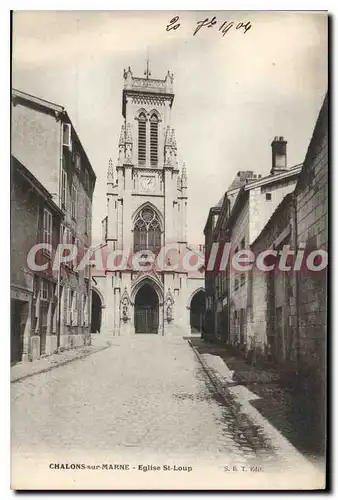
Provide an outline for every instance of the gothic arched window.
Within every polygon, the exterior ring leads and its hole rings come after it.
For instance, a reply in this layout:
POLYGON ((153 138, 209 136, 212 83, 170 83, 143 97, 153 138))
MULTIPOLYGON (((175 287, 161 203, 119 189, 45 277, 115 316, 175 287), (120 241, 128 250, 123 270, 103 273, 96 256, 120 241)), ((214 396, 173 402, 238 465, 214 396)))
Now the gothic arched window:
POLYGON ((151 116, 150 121, 150 157, 151 165, 157 165, 158 163, 158 118, 156 114, 155 113, 151 116))
POLYGON ((155 255, 159 253, 161 246, 161 228, 159 220, 157 215, 154 210, 150 207, 144 207, 139 214, 136 220, 134 227, 134 252, 136 252, 147 249, 152 251, 155 255))
POLYGON ((139 114, 138 123, 138 160, 140 164, 144 164, 146 161, 146 117, 144 113, 139 114))

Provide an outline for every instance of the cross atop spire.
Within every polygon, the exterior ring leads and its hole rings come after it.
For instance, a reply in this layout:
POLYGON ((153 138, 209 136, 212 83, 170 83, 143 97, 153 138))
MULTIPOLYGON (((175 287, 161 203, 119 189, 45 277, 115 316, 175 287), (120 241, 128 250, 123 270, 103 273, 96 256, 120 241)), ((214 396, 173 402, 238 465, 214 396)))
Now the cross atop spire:
POLYGON ((144 71, 144 75, 145 75, 148 80, 151 75, 150 67, 149 54, 148 48, 147 47, 147 51, 146 66, 146 70, 144 71))

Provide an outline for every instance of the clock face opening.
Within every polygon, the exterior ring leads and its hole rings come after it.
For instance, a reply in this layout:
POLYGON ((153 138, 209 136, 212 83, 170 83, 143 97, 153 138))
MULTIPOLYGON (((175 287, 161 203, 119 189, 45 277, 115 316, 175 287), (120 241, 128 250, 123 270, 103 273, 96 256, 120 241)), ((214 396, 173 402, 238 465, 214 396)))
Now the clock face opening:
POLYGON ((142 190, 149 192, 149 191, 153 191, 155 188, 155 178, 153 177, 142 177, 141 180, 141 186, 142 190))

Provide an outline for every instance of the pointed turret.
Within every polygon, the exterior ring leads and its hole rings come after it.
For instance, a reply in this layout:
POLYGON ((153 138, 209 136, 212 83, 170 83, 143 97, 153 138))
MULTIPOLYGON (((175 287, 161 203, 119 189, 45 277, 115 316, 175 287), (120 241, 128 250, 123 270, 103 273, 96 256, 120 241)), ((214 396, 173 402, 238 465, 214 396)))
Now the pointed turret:
POLYGON ((129 122, 127 125, 125 137, 126 137, 125 142, 131 144, 133 143, 132 132, 131 126, 129 122))
POLYGON ((182 175, 181 173, 182 181, 182 188, 187 188, 187 171, 186 164, 187 163, 183 162, 182 169, 182 175))
POLYGON ((132 162, 132 157, 133 143, 132 132, 130 123, 128 123, 126 129, 125 151, 125 153, 126 163, 131 164, 132 162))
POLYGON ((113 162, 111 158, 110 158, 108 162, 108 166, 107 181, 110 182, 114 182, 114 171, 113 162))
POLYGON ((125 157, 125 125, 123 124, 122 123, 120 136, 119 143, 119 148, 118 163, 119 165, 123 165, 125 157))
POLYGON ((129 66, 127 70, 124 70, 124 75, 123 73, 124 79, 124 88, 128 88, 132 86, 132 82, 133 76, 130 66, 129 66))
POLYGON ((182 184, 182 180, 180 174, 178 174, 177 177, 177 188, 180 192, 181 190, 182 184))
POLYGON ((126 125, 122 124, 121 129, 119 142, 119 146, 124 146, 125 142, 125 126, 126 125))
POLYGON ((171 146, 171 132, 169 124, 166 129, 165 138, 165 146, 171 146))
POLYGON ((175 130, 173 128, 171 131, 171 144, 172 148, 177 149, 176 138, 175 134, 175 130))

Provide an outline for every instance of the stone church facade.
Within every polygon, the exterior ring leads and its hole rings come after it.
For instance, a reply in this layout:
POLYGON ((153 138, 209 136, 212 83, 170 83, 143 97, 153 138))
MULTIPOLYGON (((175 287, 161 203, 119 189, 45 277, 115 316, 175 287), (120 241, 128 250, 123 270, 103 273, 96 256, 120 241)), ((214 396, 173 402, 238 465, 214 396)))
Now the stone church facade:
POLYGON ((104 246, 107 254, 120 251, 126 254, 147 257, 149 250, 162 265, 148 265, 146 270, 135 268, 130 259, 122 271, 107 267, 104 275, 93 272, 93 305, 96 297, 101 309, 97 329, 112 335, 128 336, 140 333, 153 333, 161 335, 185 335, 202 330, 204 321, 204 272, 201 263, 203 259, 197 257, 187 244, 187 227, 188 187, 186 167, 178 162, 175 132, 171 125, 170 115, 174 99, 173 88, 173 76, 169 71, 163 80, 150 78, 148 66, 143 78, 134 77, 130 68, 124 71, 124 85, 122 97, 122 112, 123 120, 118 147, 118 160, 116 166, 110 159, 107 177, 107 216, 103 222, 104 246))

